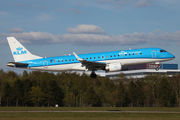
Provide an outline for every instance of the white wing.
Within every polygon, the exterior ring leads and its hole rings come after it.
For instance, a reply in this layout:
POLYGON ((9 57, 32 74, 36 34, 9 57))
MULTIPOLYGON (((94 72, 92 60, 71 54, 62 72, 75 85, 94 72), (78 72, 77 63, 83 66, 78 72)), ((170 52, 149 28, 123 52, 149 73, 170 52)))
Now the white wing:
POLYGON ((100 69, 105 70, 106 64, 107 63, 99 62, 88 61, 81 58, 74 52, 72 53, 75 55, 76 59, 82 63, 82 65, 86 66, 86 69, 91 70, 95 70, 100 69))

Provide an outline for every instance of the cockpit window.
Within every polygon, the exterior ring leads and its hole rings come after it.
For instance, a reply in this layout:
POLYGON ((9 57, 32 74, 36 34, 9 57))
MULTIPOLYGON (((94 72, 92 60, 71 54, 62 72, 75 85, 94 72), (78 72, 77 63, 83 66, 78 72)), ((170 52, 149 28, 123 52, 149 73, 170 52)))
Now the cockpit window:
POLYGON ((161 52, 167 52, 167 51, 162 49, 162 50, 159 51, 161 52))

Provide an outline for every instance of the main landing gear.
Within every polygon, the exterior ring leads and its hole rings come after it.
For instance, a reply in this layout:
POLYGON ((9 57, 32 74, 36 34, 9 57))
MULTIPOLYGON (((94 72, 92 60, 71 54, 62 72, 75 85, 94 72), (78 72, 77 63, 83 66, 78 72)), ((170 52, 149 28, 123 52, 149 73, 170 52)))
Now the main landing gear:
POLYGON ((92 73, 90 75, 91 78, 96 78, 97 76, 95 72, 96 71, 92 71, 92 73))

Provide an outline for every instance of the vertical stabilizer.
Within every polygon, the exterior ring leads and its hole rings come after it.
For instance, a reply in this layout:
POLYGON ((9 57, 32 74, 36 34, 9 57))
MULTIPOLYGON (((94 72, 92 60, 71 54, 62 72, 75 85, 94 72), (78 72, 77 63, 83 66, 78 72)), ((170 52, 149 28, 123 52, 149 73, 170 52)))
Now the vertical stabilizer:
POLYGON ((13 57, 15 61, 16 62, 28 60, 36 59, 43 58, 32 54, 18 41, 13 37, 7 37, 8 42, 12 53, 13 57))

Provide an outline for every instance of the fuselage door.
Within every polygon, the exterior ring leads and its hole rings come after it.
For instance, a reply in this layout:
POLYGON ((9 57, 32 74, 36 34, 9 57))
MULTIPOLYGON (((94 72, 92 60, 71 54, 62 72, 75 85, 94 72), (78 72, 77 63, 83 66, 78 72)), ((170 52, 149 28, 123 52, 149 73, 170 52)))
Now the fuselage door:
POLYGON ((44 68, 47 68, 48 66, 48 61, 46 60, 42 62, 44 63, 43 64, 44 68))
POLYGON ((152 58, 156 58, 156 51, 154 50, 151 51, 152 57, 152 58))

